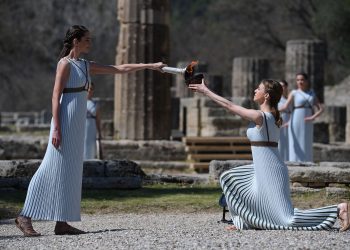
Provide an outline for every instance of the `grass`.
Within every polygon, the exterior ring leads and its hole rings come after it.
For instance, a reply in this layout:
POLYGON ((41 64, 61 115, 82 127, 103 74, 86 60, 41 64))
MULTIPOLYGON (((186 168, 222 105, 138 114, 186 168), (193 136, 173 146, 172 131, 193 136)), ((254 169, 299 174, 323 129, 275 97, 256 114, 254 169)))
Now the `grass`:
MULTIPOLYGON (((94 214, 117 213, 162 213, 171 212, 175 213, 216 212, 220 214, 222 210, 218 205, 218 200, 221 194, 221 189, 215 185, 189 185, 168 184, 164 185, 156 185, 144 186, 143 188, 134 190, 84 190, 82 196, 82 213, 94 214)), ((350 198, 350 192, 343 197, 335 196, 327 196, 324 190, 319 192, 312 192, 304 194, 293 194, 292 198, 294 206, 302 209, 337 204, 350 198)), ((15 217, 22 207, 26 195, 26 191, 0 191, 0 219, 15 217)))

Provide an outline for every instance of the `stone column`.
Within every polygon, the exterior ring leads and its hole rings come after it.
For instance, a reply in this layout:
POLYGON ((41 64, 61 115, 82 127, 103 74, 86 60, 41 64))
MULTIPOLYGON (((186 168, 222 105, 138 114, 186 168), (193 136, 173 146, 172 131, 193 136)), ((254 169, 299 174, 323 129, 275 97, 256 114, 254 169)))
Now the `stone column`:
MULTIPOLYGON (((175 97, 183 98, 184 97, 193 97, 193 92, 189 90, 184 80, 184 76, 177 74, 178 75, 174 75, 175 79, 175 97)), ((203 62, 199 62, 199 63, 196 67, 197 72, 206 73, 208 72, 208 64, 203 62)), ((181 61, 177 63, 176 67, 179 68, 184 68, 191 62, 189 61, 181 61)))
POLYGON ((309 78, 309 82, 316 93, 316 94, 322 103, 324 99, 324 69, 326 50, 326 46, 324 42, 320 40, 292 40, 287 42, 286 55, 285 78, 293 89, 295 85, 296 74, 299 72, 304 72, 308 74, 309 78))
MULTIPOLYGON (((171 125, 170 94, 170 75, 150 70, 145 70, 134 73, 126 74, 117 74, 115 78, 115 89, 114 120, 116 136, 121 139, 145 140, 152 139, 168 139, 170 136, 171 125)), ((167 62, 169 58, 169 0, 118 0, 118 17, 120 24, 119 40, 117 50, 116 64, 133 63, 146 63, 162 61, 167 62)))
POLYGON ((346 144, 350 144, 350 104, 347 104, 346 109, 347 113, 346 120, 347 120, 346 125, 346 130, 345 135, 346 133, 346 138, 345 140, 346 144))
POLYGON ((232 83, 232 97, 246 97, 250 98, 254 95, 254 91, 257 86, 261 80, 268 77, 269 61, 266 59, 250 57, 240 57, 238 58, 234 58, 233 62, 232 83))

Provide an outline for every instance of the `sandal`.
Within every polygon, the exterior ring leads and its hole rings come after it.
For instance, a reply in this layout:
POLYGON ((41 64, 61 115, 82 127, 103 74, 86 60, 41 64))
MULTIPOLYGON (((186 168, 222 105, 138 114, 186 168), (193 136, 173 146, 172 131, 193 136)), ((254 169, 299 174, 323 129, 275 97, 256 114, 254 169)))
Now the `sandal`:
POLYGON ((350 217, 349 212, 350 212, 350 208, 349 203, 346 203, 346 205, 347 209, 345 211, 341 212, 339 211, 338 217, 340 221, 340 226, 341 226, 339 231, 342 232, 346 231, 350 229, 350 220, 349 222, 350 217), (345 214, 342 216, 344 216, 342 219, 341 214, 345 214))
POLYGON ((68 224, 67 223, 58 225, 56 222, 55 231, 54 229, 55 235, 73 235, 84 234, 87 233, 83 231, 73 227, 68 224))
POLYGON ((15 223, 18 228, 23 232, 25 237, 35 237, 40 236, 42 235, 34 230, 32 225, 31 220, 30 218, 26 218, 22 216, 18 216, 15 220, 15 223))

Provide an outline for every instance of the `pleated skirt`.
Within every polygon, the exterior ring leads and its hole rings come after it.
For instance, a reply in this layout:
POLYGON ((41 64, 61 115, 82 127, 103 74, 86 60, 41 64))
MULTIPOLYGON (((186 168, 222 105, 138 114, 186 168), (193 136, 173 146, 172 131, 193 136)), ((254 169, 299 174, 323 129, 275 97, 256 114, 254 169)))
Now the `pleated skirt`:
POLYGON ((289 157, 289 161, 298 161, 296 162, 305 161, 313 161, 313 121, 304 121, 305 117, 311 116, 311 109, 301 108, 293 110, 288 128, 289 157))
POLYGON ((337 218, 337 205, 305 210, 294 209, 292 203, 290 195, 288 170, 281 159, 277 148, 261 147, 252 147, 254 165, 240 166, 225 172, 220 177, 220 183, 223 190, 234 225, 239 229, 257 229, 280 230, 328 230, 332 228, 337 218))
POLYGON ((21 215, 41 220, 64 221, 81 221, 80 211, 82 180, 84 144, 86 112, 86 101, 87 95, 86 91, 77 93, 66 93, 61 96, 60 117, 60 121, 62 138, 60 147, 57 149, 52 146, 53 121, 51 121, 51 126, 49 139, 47 149, 43 160, 37 171, 32 178, 29 186, 24 206, 21 215))

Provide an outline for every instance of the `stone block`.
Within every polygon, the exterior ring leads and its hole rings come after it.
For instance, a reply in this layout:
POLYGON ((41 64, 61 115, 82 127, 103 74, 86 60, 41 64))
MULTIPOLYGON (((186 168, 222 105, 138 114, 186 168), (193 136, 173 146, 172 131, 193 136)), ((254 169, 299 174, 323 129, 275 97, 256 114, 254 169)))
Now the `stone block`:
POLYGON ((346 183, 344 184, 350 183, 350 169, 343 169, 335 167, 324 167, 318 166, 320 167, 295 167, 289 168, 289 175, 292 182, 299 182, 303 183, 308 182, 310 187, 311 183, 324 183, 346 183))
POLYGON ((85 162, 84 160, 83 177, 101 177, 105 176, 105 162, 100 160, 86 160, 85 162))
POLYGON ((6 160, 4 161, 0 161, 0 177, 6 177, 4 178, 15 177, 19 177, 32 176, 36 171, 39 166, 40 166, 41 160, 14 160, 8 161, 10 160, 6 160))
MULTIPOLYGON (((309 187, 324 186, 330 183, 350 184, 350 168, 338 167, 336 163, 334 166, 328 166, 316 165, 318 166, 289 165, 290 162, 288 162, 288 168, 290 180, 293 183, 307 183, 309 187)), ((213 180, 218 180, 222 172, 238 166, 251 164, 251 161, 214 161, 216 160, 210 162, 209 169, 209 178, 213 180)))
MULTIPOLYGON (((84 161, 83 176, 83 188, 107 188, 105 189, 114 188, 137 188, 141 187, 142 181, 145 175, 141 168, 134 162, 123 160, 105 161, 97 160, 84 161)), ((34 160, 30 161, 24 160, 19 160, 17 161, 0 161, 0 188, 11 188, 24 189, 28 188, 29 183, 31 179, 41 162, 40 160, 34 160)))
POLYGON ((122 140, 117 141, 104 141, 103 146, 104 158, 110 160, 117 159, 140 160, 167 161, 178 161, 185 160, 186 156, 185 147, 182 142, 176 141, 157 140, 149 141, 140 141, 122 140))
POLYGON ((286 69, 285 78, 290 84, 295 82, 296 74, 300 72, 304 72, 308 74, 309 78, 310 86, 315 92, 322 103, 324 99, 323 97, 324 87, 324 65, 326 57, 326 45, 323 41, 319 40, 291 40, 287 42, 286 51, 286 69))
POLYGON ((212 160, 209 165, 209 179, 212 181, 219 181, 219 178, 221 174, 225 171, 229 170, 229 169, 244 165, 248 165, 252 164, 252 161, 244 160, 232 160, 224 161, 212 160))
POLYGON ((47 142, 45 143, 39 140, 27 139, 14 139, 10 138, 8 139, 4 139, 0 138, 0 160, 19 159, 30 159, 41 158, 44 156, 47 144, 47 142))
POLYGON ((330 145, 328 144, 314 143, 313 146, 314 161, 317 162, 321 162, 325 161, 330 162, 328 161, 339 162, 349 162, 350 160, 350 146, 346 144, 334 144, 330 145))
POLYGON ((239 97, 252 98, 254 94, 254 90, 262 79, 266 79, 268 77, 269 63, 267 59, 252 57, 238 57, 233 59, 232 80, 232 96, 239 97))
POLYGON ((141 177, 145 176, 144 172, 141 169, 135 162, 124 160, 120 160, 116 161, 110 160, 111 161, 106 161, 105 166, 105 176, 108 177, 132 177, 137 176, 141 177))

